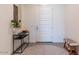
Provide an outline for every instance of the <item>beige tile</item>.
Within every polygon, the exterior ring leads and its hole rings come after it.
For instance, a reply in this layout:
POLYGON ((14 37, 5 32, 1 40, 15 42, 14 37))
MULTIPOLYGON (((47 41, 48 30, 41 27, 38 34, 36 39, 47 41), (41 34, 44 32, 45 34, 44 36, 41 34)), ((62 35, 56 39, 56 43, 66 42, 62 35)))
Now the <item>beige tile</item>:
POLYGON ((58 46, 54 45, 50 44, 51 45, 47 44, 49 45, 45 44, 38 44, 36 45, 30 46, 27 48, 25 50, 22 54, 23 55, 68 55, 68 53, 64 48, 57 45, 58 46))

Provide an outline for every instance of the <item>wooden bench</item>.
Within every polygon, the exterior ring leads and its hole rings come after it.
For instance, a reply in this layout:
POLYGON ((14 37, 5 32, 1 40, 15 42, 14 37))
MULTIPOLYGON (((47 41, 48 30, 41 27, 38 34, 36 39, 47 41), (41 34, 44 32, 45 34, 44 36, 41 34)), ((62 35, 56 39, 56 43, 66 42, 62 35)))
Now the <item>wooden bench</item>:
POLYGON ((64 48, 68 51, 70 55, 77 55, 78 53, 76 47, 78 47, 79 45, 79 43, 78 43, 73 40, 69 39, 65 39, 64 42, 65 40, 64 44, 64 48))

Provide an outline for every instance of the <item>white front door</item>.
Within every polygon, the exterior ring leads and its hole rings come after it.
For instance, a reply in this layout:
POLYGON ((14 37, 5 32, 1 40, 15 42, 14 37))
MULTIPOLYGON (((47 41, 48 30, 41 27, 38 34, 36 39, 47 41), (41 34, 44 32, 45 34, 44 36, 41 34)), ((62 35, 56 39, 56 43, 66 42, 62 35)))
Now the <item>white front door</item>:
POLYGON ((53 28, 52 29, 53 23, 52 25, 53 21, 52 22, 53 18, 53 14, 52 10, 53 12, 52 8, 49 8, 51 7, 47 5, 43 6, 41 4, 40 9, 40 17, 39 18, 41 19, 39 19, 37 28, 38 32, 38 37, 37 42, 53 42, 52 39, 53 41, 52 37, 53 38, 52 34, 53 28))

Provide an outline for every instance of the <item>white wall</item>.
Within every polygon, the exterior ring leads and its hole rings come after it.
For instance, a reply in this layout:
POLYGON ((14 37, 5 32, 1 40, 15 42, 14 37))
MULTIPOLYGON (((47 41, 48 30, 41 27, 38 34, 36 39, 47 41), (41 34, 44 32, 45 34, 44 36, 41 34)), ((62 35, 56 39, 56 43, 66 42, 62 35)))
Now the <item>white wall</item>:
MULTIPOLYGON (((35 42, 37 38, 36 39, 37 36, 35 35, 38 35, 34 33, 36 33, 36 29, 37 23, 40 23, 38 22, 39 18, 39 12, 40 14, 39 10, 40 6, 38 5, 22 5, 22 17, 23 23, 23 27, 27 27, 25 28, 28 29, 31 33, 30 32, 31 35, 30 40, 31 38, 31 42, 35 42)), ((52 9, 54 15, 51 17, 53 17, 52 21, 53 19, 53 31, 52 29, 53 33, 52 32, 53 35, 53 39, 52 37, 53 40, 51 41, 56 42, 63 42, 64 36, 64 5, 50 5, 50 6, 52 9)))
POLYGON ((11 54, 12 52, 12 35, 10 25, 10 23, 13 18, 13 5, 8 5, 10 4, 5 5, 7 4, 3 5, 5 4, 0 4, 0 54, 11 54))
POLYGON ((37 38, 36 34, 36 30, 37 22, 39 18, 38 14, 39 16, 39 5, 23 5, 21 6, 22 8, 22 23, 23 21, 22 25, 23 29, 25 26, 26 29, 30 31, 30 42, 36 42, 36 36, 37 38))
POLYGON ((65 5, 65 23, 64 21, 65 25, 65 38, 69 38, 73 40, 74 40, 79 43, 79 5, 75 4, 77 5, 73 4, 74 5, 70 4, 72 5, 65 5))

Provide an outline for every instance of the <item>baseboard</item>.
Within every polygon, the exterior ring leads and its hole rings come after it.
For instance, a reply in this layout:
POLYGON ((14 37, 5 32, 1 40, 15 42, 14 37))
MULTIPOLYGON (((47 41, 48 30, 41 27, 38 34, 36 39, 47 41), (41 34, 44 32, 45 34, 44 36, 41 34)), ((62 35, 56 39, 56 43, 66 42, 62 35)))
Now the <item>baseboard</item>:
POLYGON ((38 43, 64 43, 64 41, 60 41, 62 42, 35 42, 38 43))
POLYGON ((35 42, 38 43, 54 43, 52 42, 35 42))
POLYGON ((0 55, 12 55, 12 51, 8 50, 10 51, 2 52, 0 52, 0 55))

